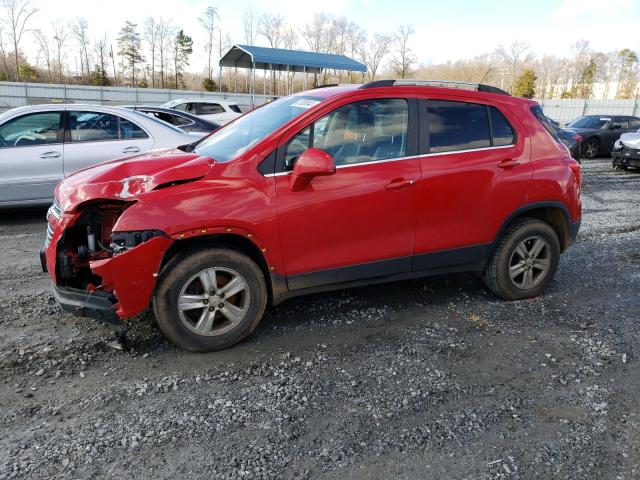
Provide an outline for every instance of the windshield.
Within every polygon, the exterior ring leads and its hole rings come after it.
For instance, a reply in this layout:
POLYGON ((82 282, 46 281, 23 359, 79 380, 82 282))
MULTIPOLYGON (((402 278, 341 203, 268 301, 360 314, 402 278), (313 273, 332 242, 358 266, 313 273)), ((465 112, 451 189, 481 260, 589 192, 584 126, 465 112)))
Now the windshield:
POLYGON ((211 157, 218 162, 227 162, 237 157, 254 146, 270 134, 307 110, 321 102, 321 98, 306 96, 292 96, 282 98, 246 114, 227 126, 206 138, 196 146, 195 151, 198 155, 211 157))
POLYGON ((611 120, 610 118, 598 117, 581 117, 568 124, 568 127, 578 128, 601 129, 611 120))

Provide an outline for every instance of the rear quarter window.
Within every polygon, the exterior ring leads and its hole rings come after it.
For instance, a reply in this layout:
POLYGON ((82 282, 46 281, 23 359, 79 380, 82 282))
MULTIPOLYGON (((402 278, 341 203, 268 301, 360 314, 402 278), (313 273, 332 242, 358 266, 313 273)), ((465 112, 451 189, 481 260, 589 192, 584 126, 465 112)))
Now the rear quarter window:
POLYGON ((553 138, 559 143, 561 143, 556 131, 553 127, 548 121, 546 116, 544 114, 542 108, 538 105, 536 105, 531 108, 531 111, 536 118, 553 138))

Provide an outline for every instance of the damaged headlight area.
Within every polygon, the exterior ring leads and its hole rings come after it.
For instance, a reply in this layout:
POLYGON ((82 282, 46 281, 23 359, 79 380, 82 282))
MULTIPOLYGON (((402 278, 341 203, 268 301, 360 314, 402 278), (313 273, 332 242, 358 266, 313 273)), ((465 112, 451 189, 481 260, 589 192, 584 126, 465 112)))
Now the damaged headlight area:
POLYGON ((128 249, 133 248, 150 239, 164 234, 160 231, 113 232, 114 226, 124 211, 133 204, 132 202, 106 201, 85 206, 72 226, 65 229, 58 243, 56 257, 56 275, 59 286, 79 289, 87 291, 93 291, 102 285, 102 279, 91 270, 91 262, 108 259, 128 249))

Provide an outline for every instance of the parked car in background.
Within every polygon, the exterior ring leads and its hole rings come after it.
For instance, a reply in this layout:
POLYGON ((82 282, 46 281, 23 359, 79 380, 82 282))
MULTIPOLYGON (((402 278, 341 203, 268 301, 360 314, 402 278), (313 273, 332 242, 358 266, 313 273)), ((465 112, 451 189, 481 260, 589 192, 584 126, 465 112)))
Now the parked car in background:
POLYGON ((225 124, 242 115, 240 108, 237 103, 224 101, 190 100, 182 99, 178 99, 166 103, 160 106, 167 108, 186 112, 218 123, 225 124))
POLYGON ((127 106, 123 108, 132 109, 146 114, 168 123, 176 127, 185 132, 190 133, 208 134, 216 130, 222 126, 221 124, 186 112, 162 107, 152 106, 127 106))
POLYGON ((551 127, 555 130, 556 134, 560 140, 569 150, 572 158, 579 162, 581 157, 581 147, 582 137, 573 131, 561 128, 559 125, 552 123, 551 127))
POLYGON ((640 129, 636 132, 631 132, 622 134, 619 139, 615 142, 612 153, 612 164, 615 169, 627 170, 630 166, 635 169, 640 169, 640 129))
POLYGON ((635 131, 640 127, 640 118, 630 116, 610 115, 586 115, 578 118, 567 125, 566 129, 573 131, 578 134, 583 138, 581 152, 583 158, 591 159, 600 156, 607 156, 611 154, 615 142, 623 133, 635 131))
POLYGON ((256 328, 266 308, 294 296, 373 283, 464 271, 481 272, 486 286, 502 299, 517 300, 541 295, 554 278, 561 254, 575 240, 581 220, 581 169, 554 134, 537 102, 511 96, 495 87, 454 83, 459 88, 444 88, 425 82, 382 80, 367 84, 321 88, 282 98, 254 110, 193 146, 159 154, 150 162, 144 156, 127 162, 117 161, 87 169, 63 181, 57 189, 41 257, 51 277, 55 299, 68 312, 115 322, 135 316, 152 305, 160 328, 175 344, 193 351, 219 350, 239 342, 256 328))
POLYGON ((0 206, 18 206, 38 204, 50 204, 54 194, 54 188, 62 179, 79 170, 111 159, 144 153, 152 149, 175 147, 197 141, 201 136, 186 133, 171 125, 145 114, 117 107, 71 104, 67 105, 40 105, 15 108, 0 115, 0 206))

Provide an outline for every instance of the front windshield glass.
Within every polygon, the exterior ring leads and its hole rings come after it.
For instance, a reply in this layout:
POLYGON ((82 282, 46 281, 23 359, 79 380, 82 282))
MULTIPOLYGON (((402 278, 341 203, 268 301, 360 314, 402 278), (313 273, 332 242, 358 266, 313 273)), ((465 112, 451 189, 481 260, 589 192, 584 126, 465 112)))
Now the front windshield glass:
POLYGON ((201 156, 208 156, 219 162, 227 162, 239 156, 291 120, 300 115, 310 108, 320 103, 323 99, 309 96, 292 96, 282 98, 246 114, 227 126, 211 135, 198 144, 194 151, 201 156))
POLYGON ((568 124, 569 127, 578 128, 600 129, 604 127, 610 120, 610 118, 596 117, 581 117, 568 124))

